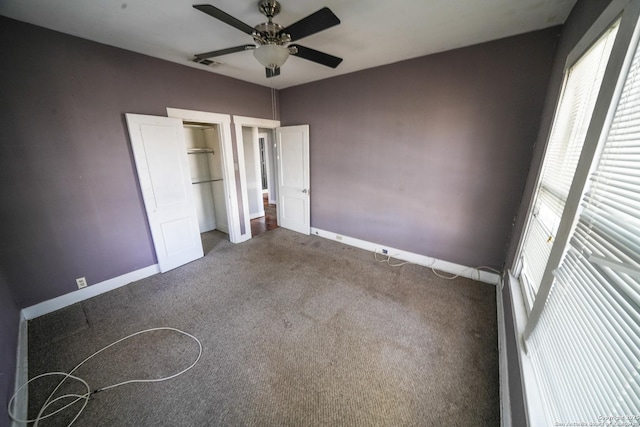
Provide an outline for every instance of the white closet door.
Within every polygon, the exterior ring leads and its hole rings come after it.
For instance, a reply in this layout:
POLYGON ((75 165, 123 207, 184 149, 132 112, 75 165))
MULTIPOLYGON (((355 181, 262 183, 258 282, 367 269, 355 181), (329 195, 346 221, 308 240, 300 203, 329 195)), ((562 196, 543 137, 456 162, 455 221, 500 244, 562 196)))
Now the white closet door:
POLYGON ((310 180, 309 165, 309 126, 305 125, 276 128, 277 137, 278 177, 279 186, 278 199, 278 222, 280 226, 304 234, 310 234, 310 189, 309 184, 310 180))
POLYGON ((192 198, 191 180, 183 131, 183 125, 180 119, 132 114, 126 114, 126 118, 132 145, 138 175, 160 271, 164 272, 180 266, 203 256, 203 250, 199 232, 197 215, 192 198))

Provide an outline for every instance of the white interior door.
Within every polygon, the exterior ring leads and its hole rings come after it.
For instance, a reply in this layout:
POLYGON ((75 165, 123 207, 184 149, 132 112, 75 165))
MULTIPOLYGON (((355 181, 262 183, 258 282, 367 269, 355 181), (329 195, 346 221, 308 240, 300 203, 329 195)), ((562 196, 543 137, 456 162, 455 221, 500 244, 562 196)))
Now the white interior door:
POLYGON ((183 124, 180 119, 132 114, 126 114, 126 118, 138 175, 160 271, 164 272, 180 266, 203 256, 203 250, 199 232, 198 219, 192 198, 191 179, 183 130, 183 124))
POLYGON ((276 129, 276 141, 278 176, 278 222, 280 226, 304 234, 310 234, 310 213, 309 158, 309 126, 304 124, 299 126, 281 127, 276 129))

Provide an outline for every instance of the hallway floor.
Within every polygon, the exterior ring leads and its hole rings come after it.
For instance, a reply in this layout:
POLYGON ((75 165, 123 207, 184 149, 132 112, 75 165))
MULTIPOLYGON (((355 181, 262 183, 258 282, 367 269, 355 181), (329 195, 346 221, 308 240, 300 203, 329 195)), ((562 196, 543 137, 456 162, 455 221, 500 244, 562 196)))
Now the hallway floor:
POLYGON ((252 236, 254 237, 267 231, 273 230, 278 228, 277 219, 277 213, 275 204, 269 204, 268 199, 268 195, 265 194, 263 197, 263 202, 264 206, 265 216, 257 218, 251 220, 251 228, 252 236))

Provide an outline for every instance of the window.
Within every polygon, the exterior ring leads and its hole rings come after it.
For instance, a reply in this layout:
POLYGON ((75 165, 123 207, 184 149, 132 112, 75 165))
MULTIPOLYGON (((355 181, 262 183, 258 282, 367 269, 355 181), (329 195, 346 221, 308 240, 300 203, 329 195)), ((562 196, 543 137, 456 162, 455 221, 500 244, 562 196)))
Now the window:
POLYGON ((529 216, 527 229, 519 260, 520 277, 526 301, 530 310, 541 281, 558 229, 568 194, 579 159, 618 28, 618 21, 567 71, 564 87, 553 123, 541 174, 535 195, 534 204, 529 216))
MULTIPOLYGON (((528 345, 538 379, 547 391, 550 422, 599 421, 600 416, 640 416, 640 119, 640 55, 636 52, 603 152, 582 202, 582 210, 562 262, 554 274, 555 278, 543 312, 536 328, 531 334, 528 345), (563 319, 562 328, 558 327, 557 319, 563 319)), ((624 419, 638 424, 639 418, 624 419)))
POLYGON ((638 47, 640 0, 614 0, 578 45, 584 53, 567 69, 564 87, 557 108, 526 229, 521 241, 516 269, 525 296, 529 316, 522 336, 544 410, 542 425, 639 425, 640 407, 640 51, 638 47))

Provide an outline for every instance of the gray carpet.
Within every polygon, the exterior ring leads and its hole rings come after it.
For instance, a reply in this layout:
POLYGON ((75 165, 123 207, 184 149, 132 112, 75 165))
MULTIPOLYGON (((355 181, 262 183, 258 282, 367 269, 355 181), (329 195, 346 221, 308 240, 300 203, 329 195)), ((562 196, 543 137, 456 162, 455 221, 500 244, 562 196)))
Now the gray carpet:
MULTIPOLYGON (((31 377, 46 371, 69 370, 88 355, 119 338, 147 327, 173 326, 198 336, 205 350, 199 364, 189 372, 165 383, 129 385, 95 395, 77 422, 77 426, 194 426, 198 425, 309 426, 498 426, 499 422, 497 331, 495 287, 463 278, 449 281, 436 277, 428 268, 411 265, 395 268, 375 262, 371 253, 313 236, 304 236, 279 228, 238 245, 232 245, 218 231, 202 235, 206 256, 174 271, 159 274, 29 322, 29 368, 31 377)), ((151 378, 170 374, 189 365, 198 349, 189 339, 164 332, 155 332, 106 351, 77 372, 95 388, 131 378, 151 378)), ((32 409, 47 395, 46 384, 30 387, 32 409)), ((72 416, 70 412, 42 422, 42 426, 65 425, 72 416)))

